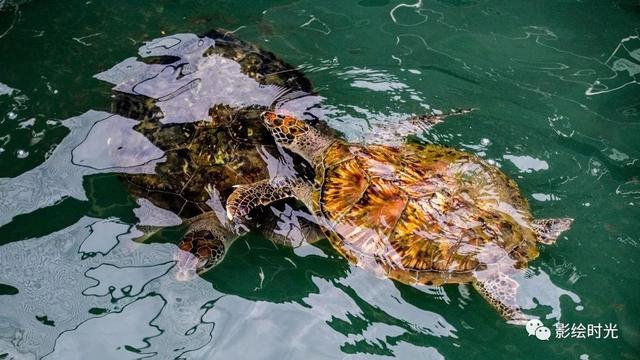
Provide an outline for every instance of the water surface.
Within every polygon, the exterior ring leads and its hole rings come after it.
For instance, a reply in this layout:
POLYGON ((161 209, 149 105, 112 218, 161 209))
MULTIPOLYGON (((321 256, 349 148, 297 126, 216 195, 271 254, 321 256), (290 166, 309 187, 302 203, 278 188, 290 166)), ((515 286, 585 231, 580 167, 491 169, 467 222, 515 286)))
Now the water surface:
MULTIPOLYGON (((0 358, 212 358, 292 359, 381 358, 523 358, 638 359, 640 347, 639 317, 640 177, 640 9, 635 1, 406 1, 367 0, 326 3, 281 0, 244 2, 0 1, 0 358), (506 324, 470 286, 412 287, 387 280, 348 264, 327 242, 291 248, 277 245, 256 234, 238 240, 220 266, 193 282, 175 282, 172 258, 180 233, 165 230, 145 244, 132 241, 141 234, 144 204, 129 194, 116 172, 151 172, 163 154, 143 141, 125 143, 141 155, 132 160, 103 155, 100 140, 100 123, 108 129, 130 129, 129 120, 111 114, 113 78, 97 76, 138 55, 145 42, 183 34, 203 34, 214 28, 226 28, 240 38, 270 50, 305 73, 323 99, 321 113, 327 123, 353 142, 402 142, 381 129, 398 128, 409 115, 469 106, 479 110, 450 120, 427 133, 413 134, 413 141, 441 143, 474 153, 494 163, 517 181, 537 217, 575 217, 576 223, 554 246, 545 246, 521 282, 520 304, 550 327, 554 324, 616 324, 618 339, 551 338, 547 343, 528 336, 523 328, 506 324)), ((150 86, 160 98, 172 91, 150 86)))

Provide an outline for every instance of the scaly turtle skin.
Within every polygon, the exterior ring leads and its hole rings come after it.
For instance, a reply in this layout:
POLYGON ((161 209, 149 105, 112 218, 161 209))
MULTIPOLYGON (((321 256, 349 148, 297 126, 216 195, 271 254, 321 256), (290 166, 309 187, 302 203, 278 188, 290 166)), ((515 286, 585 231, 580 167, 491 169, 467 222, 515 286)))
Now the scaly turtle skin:
MULTIPOLYGON (((348 259, 362 267, 407 284, 435 284, 472 282, 478 290, 507 320, 519 324, 525 323, 527 319, 516 302, 518 283, 509 276, 538 256, 537 242, 553 243, 559 234, 570 227, 571 219, 534 220, 527 202, 521 195, 516 183, 499 170, 476 156, 443 146, 406 144, 400 147, 352 144, 324 135, 291 116, 267 112, 262 118, 278 143, 302 156, 315 167, 315 179, 313 183, 294 178, 275 179, 237 188, 226 203, 229 218, 241 217, 256 207, 284 197, 298 197, 312 210, 335 248, 348 259)), ((442 121, 443 117, 424 117, 423 122, 434 124, 442 121)))
MULTIPOLYGON (((163 113, 156 103, 160 100, 140 95, 116 91, 112 112, 141 121, 134 129, 141 133, 157 147, 165 152, 166 160, 158 164, 154 174, 121 174, 129 190, 136 197, 147 199, 157 207, 169 210, 182 218, 188 229, 178 247, 185 252, 175 253, 179 279, 185 279, 206 271, 222 261, 226 250, 237 236, 226 222, 223 205, 235 185, 252 183, 270 177, 265 158, 276 153, 274 141, 260 121, 260 114, 266 109, 259 106, 236 108, 223 104, 216 105, 209 110, 209 117, 198 121, 168 124, 162 123, 163 113), (223 216, 216 216, 212 202, 219 204, 223 216)), ((274 85, 300 91, 311 92, 310 82, 300 73, 272 54, 220 31, 213 31, 206 35, 215 40, 215 45, 205 52, 205 56, 218 55, 237 62, 242 73, 263 85, 274 85)), ((163 59, 154 58, 154 62, 163 63, 163 59)), ((322 124, 318 124, 318 128, 329 129, 322 124)))

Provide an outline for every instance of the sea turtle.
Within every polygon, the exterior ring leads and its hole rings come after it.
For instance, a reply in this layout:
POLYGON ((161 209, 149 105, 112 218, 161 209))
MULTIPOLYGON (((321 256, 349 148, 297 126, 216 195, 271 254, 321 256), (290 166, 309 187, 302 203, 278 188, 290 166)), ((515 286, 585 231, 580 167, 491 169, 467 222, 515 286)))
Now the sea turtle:
MULTIPOLYGON (((534 219, 515 182, 498 169, 474 155, 439 145, 422 145, 407 143, 401 146, 369 145, 354 144, 323 134, 291 115, 280 111, 263 113, 263 120, 278 144, 298 154, 315 167, 315 181, 311 182, 301 177, 280 177, 237 187, 226 203, 227 217, 239 221, 255 208, 281 198, 294 197, 302 201, 314 214, 334 247, 349 260, 362 267, 407 284, 471 283, 509 322, 523 324, 527 319, 516 302, 518 283, 510 276, 538 256, 537 243, 553 244, 562 231, 569 229, 573 219, 534 219)), ((423 116, 418 120, 433 125, 442 121, 445 116, 423 116)))
MULTIPOLYGON (((267 108, 250 103, 240 107, 222 103, 211 107, 206 118, 190 119, 190 107, 178 108, 179 113, 173 118, 180 118, 180 122, 165 123, 161 103, 166 100, 134 93, 136 88, 145 79, 114 92, 112 112, 140 121, 133 129, 144 135, 151 143, 164 152, 165 159, 156 166, 154 174, 121 174, 129 190, 135 197, 145 199, 155 206, 173 212, 183 220, 186 230, 175 256, 178 279, 185 280, 209 270, 222 260, 226 251, 238 235, 226 220, 223 204, 235 185, 250 183, 270 177, 268 167, 279 161, 274 141, 261 123, 259 115, 267 108)), ((227 87, 250 78, 262 85, 311 92, 311 84, 302 74, 271 53, 243 41, 224 31, 211 31, 205 36, 215 41, 215 45, 203 50, 203 56, 220 56, 239 65, 228 69, 238 69, 236 74, 219 74, 226 79, 217 79, 227 87)), ((155 56, 148 63, 153 64, 180 63, 174 57, 164 58, 155 56)), ((276 234, 267 224, 267 237, 282 243, 292 239, 276 234)), ((171 88, 183 75, 179 74, 156 86, 171 88)), ((299 232, 312 240, 313 229, 305 222, 299 232)), ((331 131, 323 123, 317 123, 319 131, 331 131)), ((145 227, 147 237, 159 228, 145 227)), ((195 101, 208 101, 197 97, 195 101)), ((191 66, 190 72, 198 71, 191 66)), ((202 67, 210 67, 210 62, 202 67)))

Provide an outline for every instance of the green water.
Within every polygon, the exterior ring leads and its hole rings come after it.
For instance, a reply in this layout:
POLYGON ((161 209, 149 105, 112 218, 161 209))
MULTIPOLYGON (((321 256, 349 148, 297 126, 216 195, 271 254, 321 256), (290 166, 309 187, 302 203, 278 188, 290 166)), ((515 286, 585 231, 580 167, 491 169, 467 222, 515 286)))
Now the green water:
MULTIPOLYGON (((236 30, 235 35, 275 53, 304 72, 325 99, 327 122, 352 141, 383 141, 377 126, 434 109, 477 108, 472 114, 447 121, 427 134, 415 134, 416 141, 441 143, 478 154, 494 162, 518 182, 537 217, 574 217, 575 225, 553 246, 545 246, 522 283, 522 306, 553 330, 550 341, 540 341, 521 328, 507 324, 469 285, 416 288, 379 278, 346 262, 326 242, 293 250, 254 236, 238 241, 222 264, 201 279, 179 284, 166 275, 178 233, 163 230, 149 245, 130 242, 136 202, 112 173, 85 175, 75 187, 83 196, 67 196, 43 207, 22 211, 0 227, 0 358, 140 358, 247 358, 256 359, 483 358, 640 359, 640 293, 638 264, 640 249, 640 7, 637 1, 477 1, 455 0, 408 2, 377 0, 323 2, 319 1, 31 1, 19 5, 5 4, 0 13, 0 84, 0 135, 0 182, 39 168, 70 131, 59 122, 92 110, 110 111, 111 86, 92 77, 137 53, 144 41, 180 32, 202 34, 215 27, 236 30), (614 324, 617 339, 556 338, 553 323, 614 324), (78 246, 91 236, 116 245, 108 257, 98 254, 80 261, 78 246)), ((0 193, 0 209, 41 200, 25 198, 19 190, 0 193)))

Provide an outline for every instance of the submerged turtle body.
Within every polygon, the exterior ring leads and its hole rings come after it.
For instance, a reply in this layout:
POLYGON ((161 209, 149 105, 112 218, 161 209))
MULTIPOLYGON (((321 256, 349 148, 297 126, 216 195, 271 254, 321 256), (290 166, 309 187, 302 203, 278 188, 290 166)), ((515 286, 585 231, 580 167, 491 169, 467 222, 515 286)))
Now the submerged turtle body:
MULTIPOLYGON (((315 169, 315 182, 310 182, 300 178, 284 178, 237 188, 227 201, 227 214, 231 219, 247 215, 254 208, 284 197, 296 197, 315 213, 317 220, 337 250, 359 266, 408 284, 436 284, 472 282, 478 291, 507 319, 522 325, 527 321, 516 300, 518 284, 511 276, 538 255, 537 242, 552 244, 563 230, 570 228, 573 219, 534 219, 516 184, 498 169, 474 155, 441 146, 406 144, 401 147, 351 144, 320 133, 302 121, 283 113, 268 112, 262 118, 277 142, 305 158, 315 169)), ((443 120, 442 116, 424 116, 419 120, 430 126, 443 120)))
MULTIPOLYGON (((155 70, 137 83, 124 88, 119 84, 114 95, 113 112, 140 121, 133 129, 142 134, 154 145, 164 152, 165 159, 157 165, 153 174, 121 174, 129 190, 135 197, 147 199, 155 206, 178 215, 186 226, 186 232, 178 247, 185 252, 175 254, 178 268, 177 276, 185 279, 209 269, 221 261, 226 250, 237 236, 225 220, 223 204, 236 185, 252 183, 269 177, 268 163, 276 161, 278 155, 274 141, 260 121, 260 114, 266 109, 265 105, 248 103, 244 106, 234 106, 223 103, 214 104, 202 118, 194 118, 187 101, 183 109, 169 105, 171 109, 178 109, 178 113, 171 116, 180 122, 165 123, 162 105, 169 97, 155 98, 138 94, 134 90, 150 78, 155 79, 159 71, 164 72, 169 68, 189 68, 192 73, 199 70, 176 61, 175 51, 169 57, 154 56, 148 61, 155 66, 170 63, 163 70, 155 70)), ((200 57, 218 57, 211 62, 203 64, 205 69, 219 63, 222 57, 233 74, 217 74, 226 78, 218 80, 225 86, 232 86, 238 81, 244 85, 235 93, 244 98, 230 99, 240 103, 250 98, 248 83, 254 82, 262 86, 273 86, 276 91, 283 88, 306 92, 311 92, 311 84, 301 73, 272 54, 222 31, 212 31, 205 36, 215 41, 215 45, 202 50, 202 55, 187 52, 184 57, 203 61, 200 57), (236 62, 239 66, 228 66, 229 62, 236 62)), ((172 89, 181 85, 182 73, 155 85, 160 88, 172 89)), ((205 103, 211 100, 193 96, 192 101, 205 103)), ((194 46, 186 45, 186 50, 191 51, 194 46)), ((319 123, 318 127, 328 131, 324 125, 319 123)), ((169 43, 161 38, 157 43, 169 43)), ((193 82, 206 83, 197 79, 193 82)))
POLYGON ((123 174, 132 193, 136 196, 148 199, 155 205, 173 212, 185 220, 213 211, 207 202, 212 198, 214 188, 222 204, 231 191, 234 185, 248 183, 269 177, 266 164, 256 146, 261 145, 269 148, 274 145, 263 136, 263 130, 254 121, 261 112, 255 109, 233 109, 222 105, 211 110, 215 113, 216 121, 203 120, 189 123, 177 124, 164 124, 143 120, 135 129, 143 134, 165 153, 166 161, 157 165, 154 174, 123 174))
POLYGON ((489 165, 474 155, 435 145, 420 146, 410 145, 400 148, 381 146, 361 146, 336 142, 324 154, 323 160, 317 168, 316 185, 320 191, 315 192, 314 210, 331 224, 332 231, 327 232, 334 246, 347 257, 365 267, 374 267, 388 276, 406 283, 429 283, 463 282, 472 280, 474 272, 511 257, 519 268, 538 255, 532 215, 516 184, 496 168, 489 165))
MULTIPOLYGON (((154 98, 137 94, 135 89, 149 80, 145 79, 126 88, 115 92, 112 112, 140 121, 134 130, 141 133, 165 154, 165 160, 157 165, 154 174, 123 174, 134 195, 148 199, 155 205, 173 212, 185 220, 213 210, 207 203, 211 198, 211 186, 215 189, 223 203, 235 185, 249 183, 269 177, 265 156, 263 149, 273 149, 276 145, 260 121, 260 115, 266 108, 260 105, 248 103, 239 107, 223 103, 215 104, 200 118, 193 118, 189 108, 198 106, 191 101, 206 103, 207 99, 193 98, 182 106, 184 110, 172 116, 181 122, 165 123, 162 105, 168 97, 154 98)), ((201 39, 213 39, 214 45, 202 50, 202 55, 194 53, 191 45, 185 45, 186 54, 180 54, 186 59, 202 57, 218 57, 237 63, 237 67, 224 67, 237 72, 230 74, 216 74, 227 78, 219 81, 226 87, 238 82, 254 81, 262 86, 286 87, 293 90, 311 92, 310 81, 291 66, 271 53, 238 39, 234 35, 223 30, 212 30, 201 39)), ((176 62, 161 70, 157 70, 145 77, 155 78, 167 68, 189 68, 191 72, 198 72, 192 65, 180 64, 184 60, 176 61, 175 52, 169 56, 154 56, 149 59, 150 64, 176 62)), ((184 76, 180 73, 154 85, 160 88, 171 89, 182 85, 179 80, 184 76)), ((214 66, 220 62, 213 59, 211 63, 204 63, 203 67, 214 66)), ((163 44, 167 40, 159 39, 150 43, 163 44)), ((196 77, 194 83, 205 83, 196 77)), ((246 93, 237 93, 249 97, 248 88, 246 93)), ((238 103, 245 99, 235 99, 238 103)), ((222 92, 226 88, 216 89, 222 92)))

